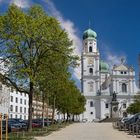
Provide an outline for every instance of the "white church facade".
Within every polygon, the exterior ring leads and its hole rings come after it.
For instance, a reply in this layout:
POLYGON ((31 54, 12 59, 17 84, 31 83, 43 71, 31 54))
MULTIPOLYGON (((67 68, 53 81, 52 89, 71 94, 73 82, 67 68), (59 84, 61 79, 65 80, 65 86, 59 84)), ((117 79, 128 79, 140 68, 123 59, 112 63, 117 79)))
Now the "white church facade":
POLYGON ((114 64, 113 68, 110 68, 108 64, 103 61, 100 57, 100 53, 97 46, 97 34, 91 29, 89 29, 84 32, 83 37, 83 49, 81 57, 82 75, 81 82, 82 86, 82 93, 85 97, 86 99, 85 112, 81 115, 81 119, 85 119, 88 121, 92 121, 97 119, 100 120, 105 118, 108 117, 108 118, 113 117, 121 117, 126 114, 126 109, 133 101, 133 97, 138 91, 135 80, 135 72, 133 68, 125 64, 125 60, 121 58, 119 66, 114 64))

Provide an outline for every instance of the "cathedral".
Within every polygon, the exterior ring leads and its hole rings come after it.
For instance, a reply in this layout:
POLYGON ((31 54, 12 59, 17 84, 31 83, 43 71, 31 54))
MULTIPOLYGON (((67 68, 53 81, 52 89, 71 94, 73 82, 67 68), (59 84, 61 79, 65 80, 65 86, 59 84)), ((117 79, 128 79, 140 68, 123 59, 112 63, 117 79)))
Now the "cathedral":
POLYGON ((96 32, 89 28, 89 29, 84 32, 83 35, 83 48, 81 58, 81 67, 82 71, 81 82, 82 93, 85 97, 86 99, 85 112, 80 116, 82 120, 86 120, 90 122, 94 121, 95 120, 101 120, 107 118, 115 118, 122 117, 126 115, 127 115, 126 110, 129 105, 133 102, 133 97, 138 91, 138 89, 136 85, 135 76, 135 72, 133 67, 127 65, 124 59, 120 59, 120 64, 118 65, 114 64, 114 66, 110 67, 107 63, 100 58, 100 53, 97 44, 97 36, 96 32))

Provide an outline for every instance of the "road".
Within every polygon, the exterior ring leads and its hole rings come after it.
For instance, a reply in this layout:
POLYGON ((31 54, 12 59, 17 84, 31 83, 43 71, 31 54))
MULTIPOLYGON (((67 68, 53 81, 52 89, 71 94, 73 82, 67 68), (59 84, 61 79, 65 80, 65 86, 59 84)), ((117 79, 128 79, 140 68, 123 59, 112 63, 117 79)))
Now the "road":
POLYGON ((55 132, 54 132, 48 136, 44 137, 38 137, 37 140, 137 140, 139 139, 134 136, 128 135, 128 134, 122 131, 114 130, 111 123, 77 123, 66 127, 59 131, 55 132))

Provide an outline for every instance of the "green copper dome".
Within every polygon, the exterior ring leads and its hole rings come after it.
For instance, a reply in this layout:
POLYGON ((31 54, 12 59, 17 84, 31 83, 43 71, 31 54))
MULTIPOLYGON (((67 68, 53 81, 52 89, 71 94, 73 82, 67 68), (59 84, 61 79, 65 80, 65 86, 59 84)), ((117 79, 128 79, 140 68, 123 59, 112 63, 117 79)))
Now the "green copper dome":
POLYGON ((102 60, 101 59, 99 67, 101 72, 109 72, 109 65, 102 60))
POLYGON ((83 38, 83 39, 92 38, 96 38, 97 36, 96 32, 89 28, 88 30, 84 31, 83 38))

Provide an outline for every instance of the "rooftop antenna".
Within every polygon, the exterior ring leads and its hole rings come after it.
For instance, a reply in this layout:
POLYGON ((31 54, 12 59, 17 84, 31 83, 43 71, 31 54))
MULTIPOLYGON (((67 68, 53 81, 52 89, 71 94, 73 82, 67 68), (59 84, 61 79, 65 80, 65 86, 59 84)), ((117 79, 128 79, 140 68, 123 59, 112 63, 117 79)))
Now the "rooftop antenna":
POLYGON ((138 59, 139 71, 139 81, 138 79, 139 83, 139 90, 140 88, 140 53, 138 59))

